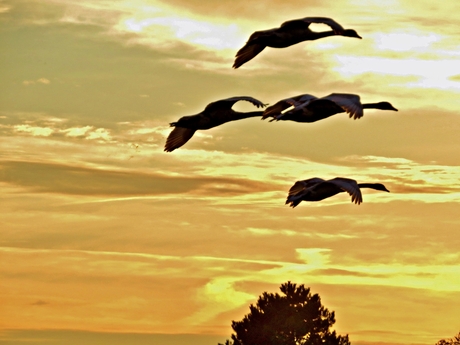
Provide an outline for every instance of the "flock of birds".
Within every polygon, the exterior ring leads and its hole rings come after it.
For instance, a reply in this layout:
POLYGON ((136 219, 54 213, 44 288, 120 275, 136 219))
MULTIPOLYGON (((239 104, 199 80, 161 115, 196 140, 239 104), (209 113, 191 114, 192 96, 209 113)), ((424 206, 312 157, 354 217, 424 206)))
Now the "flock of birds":
MULTIPOLYGON (((183 146, 194 134, 198 130, 206 130, 233 121, 254 117, 272 118, 268 121, 290 121, 312 123, 340 113, 348 113, 350 118, 357 119, 362 118, 364 109, 376 109, 398 111, 389 102, 367 103, 362 104, 358 95, 342 93, 333 93, 327 96, 319 98, 309 94, 298 95, 281 100, 264 110, 249 112, 239 112, 232 109, 233 105, 239 101, 248 101, 258 108, 263 108, 268 105, 250 96, 240 96, 219 100, 208 104, 203 111, 195 115, 181 117, 178 121, 169 124, 174 128, 167 138, 164 151, 171 152, 183 146)), ((293 20, 285 22, 278 28, 254 32, 244 46, 237 52, 233 68, 238 68, 258 55, 265 47, 284 48, 305 41, 337 35, 362 39, 355 30, 345 29, 339 24, 330 18, 318 17, 307 17, 302 19, 293 20), (311 23, 327 24, 332 30, 320 32, 312 31, 309 27, 311 23)), ((361 188, 371 188, 376 190, 390 192, 382 183, 358 183, 353 179, 338 177, 328 180, 315 177, 306 180, 298 181, 290 188, 286 203, 295 208, 302 201, 319 201, 330 197, 342 192, 347 192, 351 197, 351 201, 357 204, 362 202, 361 188)))

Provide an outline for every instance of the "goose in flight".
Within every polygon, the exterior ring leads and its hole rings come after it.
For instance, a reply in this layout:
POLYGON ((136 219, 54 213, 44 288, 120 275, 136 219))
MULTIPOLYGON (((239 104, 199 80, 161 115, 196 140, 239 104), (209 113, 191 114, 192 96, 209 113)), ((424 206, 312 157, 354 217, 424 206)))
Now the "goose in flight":
POLYGON ((324 119, 336 114, 345 112, 348 113, 350 118, 357 119, 363 117, 363 109, 374 109, 399 111, 388 102, 368 103, 361 104, 359 95, 340 93, 333 93, 329 95, 321 98, 306 94, 284 99, 269 107, 265 110, 262 119, 273 117, 270 121, 289 120, 299 122, 307 122, 309 123, 324 119))
POLYGON ((170 123, 170 126, 174 128, 167 138, 164 151, 170 152, 182 146, 192 137, 196 130, 206 130, 220 125, 227 122, 253 117, 262 116, 263 111, 245 112, 238 112, 233 110, 232 107, 237 101, 247 101, 259 108, 267 105, 254 98, 245 96, 237 96, 213 102, 207 105, 203 111, 195 115, 181 117, 178 121, 170 123))
POLYGON ((351 201, 359 205, 362 201, 361 188, 369 188, 377 190, 389 192, 383 184, 379 183, 357 183, 355 180, 341 177, 337 177, 330 180, 325 180, 316 177, 305 180, 298 181, 290 188, 286 202, 289 205, 294 208, 302 201, 319 201, 330 197, 342 192, 347 192, 351 197, 351 201))
POLYGON ((361 193, 361 188, 370 188, 386 192, 390 192, 382 183, 358 183, 354 180, 342 177, 337 177, 330 180, 324 180, 318 177, 314 177, 309 179, 301 181, 297 181, 289 190, 288 196, 285 203, 292 207, 296 207, 301 201, 319 201, 330 197, 342 192, 347 192, 351 197, 351 201, 359 205, 363 200, 361 193))
POLYGON ((308 40, 314 40, 330 36, 339 35, 349 37, 361 38, 354 29, 345 29, 339 24, 332 19, 323 17, 305 17, 307 18, 293 20, 284 22, 280 27, 261 31, 257 31, 252 34, 246 44, 237 52, 235 61, 233 65, 235 69, 241 66, 252 59, 262 51, 265 47, 280 48, 284 48, 308 40), (312 31, 309 27, 311 23, 326 24, 333 30, 321 32, 312 31))

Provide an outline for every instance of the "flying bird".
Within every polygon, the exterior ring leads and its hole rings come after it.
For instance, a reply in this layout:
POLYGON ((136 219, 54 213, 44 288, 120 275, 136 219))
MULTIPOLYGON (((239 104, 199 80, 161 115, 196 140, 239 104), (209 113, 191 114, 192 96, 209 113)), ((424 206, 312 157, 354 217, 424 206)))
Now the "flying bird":
POLYGON ((319 201, 330 197, 342 192, 347 192, 351 197, 351 201, 359 205, 362 201, 361 188, 369 188, 377 190, 389 192, 383 184, 379 183, 358 183, 355 180, 341 177, 337 177, 330 180, 326 180, 317 177, 304 180, 298 181, 290 188, 286 202, 289 205, 294 208, 302 201, 319 201))
POLYGON ((385 101, 376 103, 367 103, 361 104, 359 95, 340 93, 333 93, 320 99, 312 95, 306 94, 284 99, 269 107, 265 110, 262 119, 273 117, 270 121, 289 120, 299 122, 305 122, 309 123, 318 121, 339 113, 348 113, 350 118, 357 119, 363 117, 363 109, 374 109, 399 111, 389 103, 385 101))
POLYGON ((305 17, 307 18, 293 20, 284 22, 280 27, 261 31, 257 31, 252 34, 246 44, 237 52, 235 61, 233 65, 235 69, 241 66, 252 59, 262 51, 265 47, 280 48, 284 48, 304 41, 320 39, 325 37, 337 35, 362 39, 355 30, 349 29, 345 29, 339 24, 332 19, 323 17, 305 17), (321 32, 312 31, 309 27, 311 23, 326 24, 333 30, 321 32))
POLYGON ((164 151, 171 152, 185 144, 194 134, 196 130, 206 130, 218 126, 227 122, 253 117, 262 116, 263 111, 243 112, 233 111, 232 106, 239 101, 247 101, 258 107, 264 107, 267 105, 254 98, 245 96, 237 96, 213 102, 207 105, 203 111, 198 114, 189 116, 185 116, 179 119, 178 121, 170 123, 170 127, 175 127, 167 138, 164 151))

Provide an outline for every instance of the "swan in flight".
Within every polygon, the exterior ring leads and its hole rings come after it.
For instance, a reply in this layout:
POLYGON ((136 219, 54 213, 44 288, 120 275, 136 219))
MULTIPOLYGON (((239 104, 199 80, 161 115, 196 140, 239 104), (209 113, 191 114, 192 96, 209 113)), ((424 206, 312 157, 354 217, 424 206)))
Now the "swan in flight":
POLYGON ((374 109, 399 111, 389 103, 385 101, 376 103, 367 103, 361 104, 359 95, 342 93, 333 93, 320 99, 312 95, 306 94, 284 99, 269 107, 265 110, 262 119, 273 117, 270 121, 289 120, 299 122, 315 122, 329 117, 336 114, 345 112, 348 113, 350 118, 357 119, 363 117, 363 109, 374 109))
POLYGON ((206 130, 220 125, 227 122, 253 117, 262 116, 263 111, 245 112, 238 112, 233 110, 232 107, 237 101, 247 101, 259 108, 267 105, 254 98, 246 96, 237 96, 216 101, 207 105, 203 111, 195 115, 181 117, 178 121, 170 123, 170 126, 174 128, 167 138, 164 151, 170 152, 182 146, 192 137, 196 130, 206 130))
POLYGON ((383 184, 379 183, 357 183, 357 181, 348 178, 338 177, 329 180, 325 180, 315 177, 306 180, 298 181, 290 188, 286 202, 289 205, 294 208, 302 201, 319 201, 330 197, 342 192, 347 192, 351 197, 351 201, 359 205, 362 201, 361 188, 369 188, 377 190, 389 192, 383 184))
POLYGON ((237 52, 235 61, 233 65, 235 69, 241 66, 252 59, 262 51, 265 47, 280 48, 284 48, 304 41, 320 39, 325 37, 337 35, 362 39, 355 30, 349 29, 345 29, 339 24, 332 19, 323 17, 305 17, 307 18, 298 19, 284 22, 280 27, 261 31, 257 31, 252 34, 246 44, 237 52), (312 31, 309 27, 311 23, 322 24, 328 25, 333 30, 321 32, 312 31))

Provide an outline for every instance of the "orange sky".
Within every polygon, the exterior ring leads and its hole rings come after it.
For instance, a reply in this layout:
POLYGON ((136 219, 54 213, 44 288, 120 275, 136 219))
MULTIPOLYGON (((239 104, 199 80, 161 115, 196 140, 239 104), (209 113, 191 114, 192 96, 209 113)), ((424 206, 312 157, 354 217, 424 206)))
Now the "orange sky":
MULTIPOLYGON (((328 309, 336 311, 336 331, 349 336, 352 344, 433 344, 460 331, 460 188, 457 181, 460 175, 460 75, 459 2, 339 0, 327 3, 317 0, 224 1, 180 0, 0 0, 0 289, 0 342, 11 344, 54 339, 53 344, 216 344, 230 337, 232 320, 241 320, 263 291, 275 292, 287 280, 313 288, 328 309), (333 92, 359 93, 363 102, 390 101, 400 112, 366 110, 363 118, 354 122, 343 114, 312 124, 261 121, 254 117, 197 133, 185 146, 171 153, 162 152, 170 122, 201 111, 209 102, 234 96, 251 96, 269 104, 304 92, 321 97, 333 92), (310 16, 326 16, 359 33, 363 39, 332 37, 279 50, 269 48, 237 70, 232 70, 233 57, 252 32, 279 26, 283 21, 310 16), (356 206, 345 193, 319 203, 301 203, 295 210, 284 205, 288 190, 296 180, 317 177, 328 179, 340 176, 384 184, 392 193, 363 191, 364 204, 356 206)), ((236 104, 236 110, 253 111, 251 104, 236 104)), ((324 25, 314 25, 313 30, 328 30, 324 25)))

